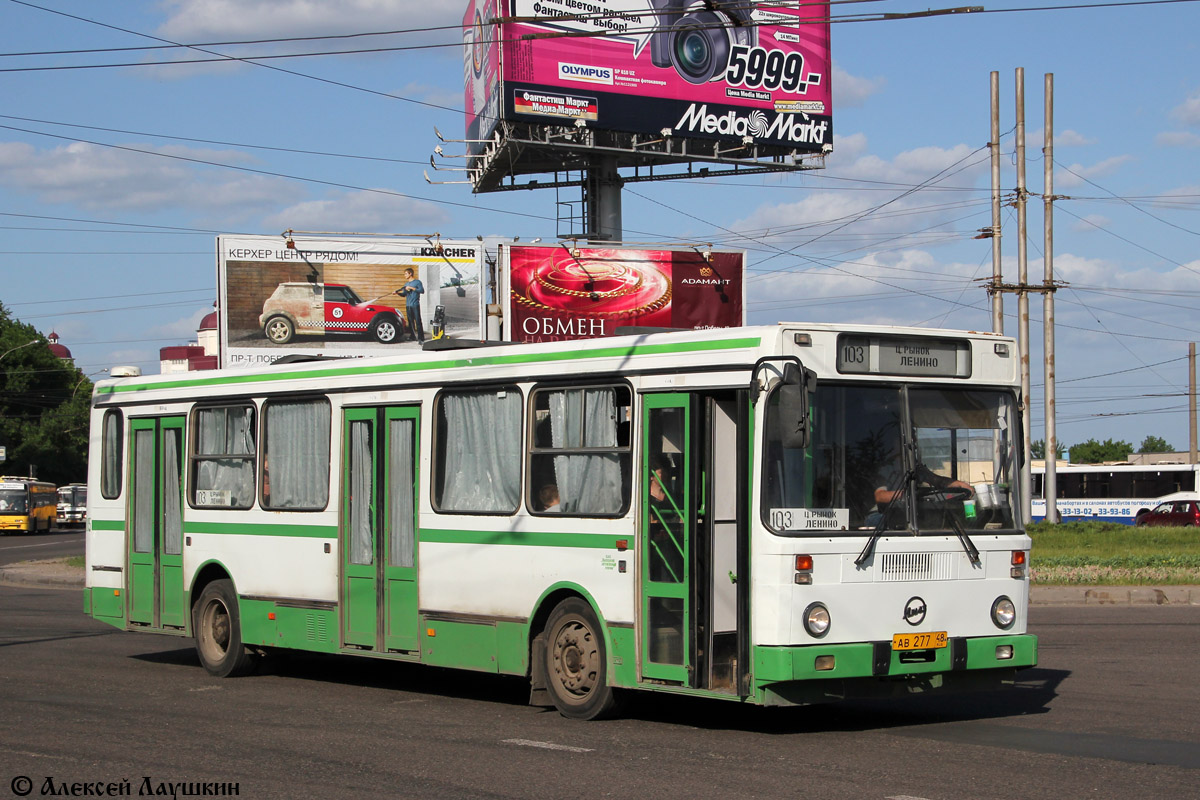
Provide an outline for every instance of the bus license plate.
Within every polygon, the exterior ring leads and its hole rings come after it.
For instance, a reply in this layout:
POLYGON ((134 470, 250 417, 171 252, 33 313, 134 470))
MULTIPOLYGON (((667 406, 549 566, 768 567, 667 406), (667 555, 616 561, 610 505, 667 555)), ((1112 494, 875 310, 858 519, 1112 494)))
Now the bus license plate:
POLYGON ((946 631, 936 631, 932 632, 895 634, 892 641, 892 651, 898 651, 932 649, 945 648, 948 643, 948 635, 946 631))

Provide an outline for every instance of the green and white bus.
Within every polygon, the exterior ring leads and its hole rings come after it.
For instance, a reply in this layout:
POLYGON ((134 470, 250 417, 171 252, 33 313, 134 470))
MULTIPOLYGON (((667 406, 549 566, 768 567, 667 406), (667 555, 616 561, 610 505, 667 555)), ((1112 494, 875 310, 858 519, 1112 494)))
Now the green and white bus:
POLYGON ((985 333, 783 323, 774 327, 648 333, 585 341, 450 348, 381 358, 284 364, 254 370, 114 379, 96 385, 91 423, 85 605, 88 614, 122 629, 194 637, 200 661, 215 676, 244 673, 265 653, 290 649, 361 655, 528 677, 532 702, 583 719, 610 714, 629 689, 655 690, 765 705, 797 705, 838 699, 1010 685, 1018 669, 1036 664, 1036 638, 1026 633, 1029 579, 1019 474, 1018 360, 1013 340, 985 333))

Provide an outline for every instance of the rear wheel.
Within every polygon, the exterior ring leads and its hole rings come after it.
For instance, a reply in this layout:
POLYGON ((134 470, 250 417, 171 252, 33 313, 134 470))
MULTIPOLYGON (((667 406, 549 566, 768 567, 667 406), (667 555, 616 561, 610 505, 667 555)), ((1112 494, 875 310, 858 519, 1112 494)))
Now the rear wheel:
POLYGON ((587 720, 602 718, 616 712, 617 696, 607 681, 607 656, 599 623, 590 606, 580 598, 568 598, 559 604, 551 614, 547 624, 545 666, 547 688, 555 706, 562 715, 569 718, 587 720))
POLYGON ((278 344, 285 344, 291 341, 295 332, 294 325, 288 317, 280 316, 276 316, 269 319, 264 326, 264 333, 271 342, 278 344))
POLYGON ((247 674, 255 667, 257 658, 244 647, 240 635, 240 620, 237 599, 232 582, 226 578, 208 583, 193 609, 193 630, 198 655, 202 664, 209 673, 218 677, 229 677, 247 674))

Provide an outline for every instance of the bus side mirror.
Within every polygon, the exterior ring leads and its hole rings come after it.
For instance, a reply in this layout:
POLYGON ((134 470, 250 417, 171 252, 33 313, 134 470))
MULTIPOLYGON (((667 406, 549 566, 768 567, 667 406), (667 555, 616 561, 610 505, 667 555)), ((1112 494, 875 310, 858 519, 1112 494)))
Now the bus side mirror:
POLYGON ((809 393, 816 388, 816 374, 808 370, 803 370, 797 365, 789 363, 785 365, 782 385, 777 388, 779 395, 778 418, 782 428, 779 432, 782 446, 791 449, 806 449, 810 443, 811 431, 809 393))

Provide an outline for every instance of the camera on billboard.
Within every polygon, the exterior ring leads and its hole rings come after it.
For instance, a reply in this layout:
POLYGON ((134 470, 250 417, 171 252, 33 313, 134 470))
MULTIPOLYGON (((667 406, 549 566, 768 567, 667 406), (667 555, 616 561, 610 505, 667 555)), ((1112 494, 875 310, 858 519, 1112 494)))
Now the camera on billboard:
POLYGON ((709 0, 705 3, 694 0, 648 0, 658 19, 655 33, 650 36, 651 64, 661 68, 674 67, 678 74, 690 83, 701 84, 722 77, 728 64, 733 45, 755 46, 758 42, 757 26, 753 22, 752 15, 755 4, 749 0, 709 0))

